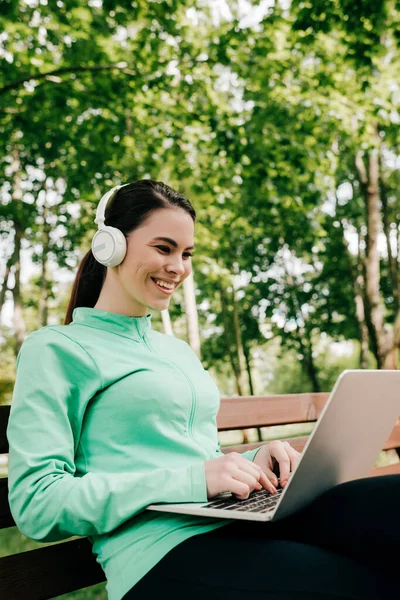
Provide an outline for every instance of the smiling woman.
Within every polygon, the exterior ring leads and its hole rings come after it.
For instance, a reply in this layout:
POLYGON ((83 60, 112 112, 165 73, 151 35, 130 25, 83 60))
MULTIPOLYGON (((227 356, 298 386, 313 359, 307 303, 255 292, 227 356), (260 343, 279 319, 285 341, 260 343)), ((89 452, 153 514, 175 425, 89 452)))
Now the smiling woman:
POLYGON ((288 444, 273 442, 246 452, 224 454, 220 451, 216 419, 220 404, 220 391, 192 349, 184 340, 152 330, 149 309, 162 310, 168 308, 171 296, 191 272, 191 255, 194 245, 195 212, 187 198, 160 182, 146 180, 115 187, 100 200, 95 221, 99 227, 77 273, 64 325, 50 325, 28 335, 20 351, 7 433, 9 444, 9 505, 20 532, 37 541, 52 542, 75 536, 89 536, 96 559, 106 573, 108 600, 139 600, 162 596, 184 599, 241 600, 256 592, 259 600, 349 598, 362 600, 398 597, 398 582, 387 575, 383 557, 398 555, 398 508, 400 501, 400 478, 379 478, 335 486, 304 511, 290 518, 256 527, 233 525, 230 519, 147 511, 155 503, 201 503, 227 492, 244 501, 255 490, 276 495, 278 482, 273 460, 279 468, 280 486, 284 486, 299 460, 299 453, 288 444))

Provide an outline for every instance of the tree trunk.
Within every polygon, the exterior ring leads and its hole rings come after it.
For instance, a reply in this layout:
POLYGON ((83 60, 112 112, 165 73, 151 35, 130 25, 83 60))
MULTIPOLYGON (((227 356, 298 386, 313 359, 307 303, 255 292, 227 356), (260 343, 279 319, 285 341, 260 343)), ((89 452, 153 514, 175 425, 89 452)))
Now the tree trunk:
POLYGON ((198 322, 198 314, 197 310, 195 290, 193 272, 184 281, 183 285, 184 293, 185 309, 187 317, 188 334, 189 344, 200 359, 201 355, 201 347, 198 322))
POLYGON ((378 151, 375 149, 371 149, 368 156, 369 170, 367 177, 367 186, 365 186, 365 169, 360 166, 364 164, 361 157, 358 153, 357 168, 364 191, 366 188, 367 230, 366 278, 366 296, 368 307, 368 315, 370 323, 374 353, 377 361, 378 369, 382 368, 385 354, 385 334, 383 326, 383 314, 380 290, 380 264, 378 248, 378 235, 381 229, 382 224, 379 203, 379 168, 378 151))
POLYGON ((312 345, 311 333, 307 327, 306 320, 302 311, 302 307, 298 301, 297 292, 297 287, 292 275, 286 270, 288 286, 290 286, 290 300, 293 312, 296 319, 298 339, 302 355, 303 355, 302 366, 310 380, 314 392, 320 391, 320 387, 317 375, 317 371, 312 354, 313 350, 312 345))
POLYGON ((362 290, 364 286, 363 277, 360 272, 354 281, 354 292, 355 290, 354 298, 356 309, 356 315, 359 327, 360 337, 360 369, 368 369, 369 343, 369 337, 368 330, 365 319, 364 301, 363 298, 362 290))
POLYGON ((247 376, 248 376, 249 390, 250 395, 253 396, 255 395, 254 390, 253 379, 251 369, 251 358, 249 349, 246 344, 244 340, 243 341, 243 351, 245 360, 247 376))
POLYGON ((241 331, 240 326, 239 314, 234 287, 232 287, 232 292, 231 299, 232 297, 233 317, 233 321, 235 337, 236 342, 235 347, 237 355, 237 363, 239 366, 239 376, 240 388, 241 390, 240 395, 245 395, 245 379, 246 365, 244 353, 243 348, 241 331))
MULTIPOLYGON (((251 396, 255 395, 252 373, 251 368, 251 358, 249 349, 247 345, 243 339, 243 347, 244 355, 246 363, 246 367, 248 378, 250 394, 251 396)), ((261 429, 257 427, 257 432, 258 440, 256 441, 262 441, 261 429)), ((248 440, 247 430, 246 431, 247 438, 248 440)))
POLYGON ((8 288, 8 282, 11 271, 11 268, 14 264, 16 259, 15 246, 13 252, 7 262, 3 282, 0 291, 0 315, 2 310, 5 300, 6 293, 8 288))
MULTIPOLYGON (((14 304, 13 319, 13 324, 15 335, 15 353, 18 354, 26 335, 26 329, 22 311, 21 290, 21 241, 23 237, 23 229, 20 220, 16 215, 14 222, 15 233, 14 242, 14 273, 15 283, 12 291, 14 304)), ((13 160, 11 164, 11 169, 13 173, 13 183, 12 202, 22 202, 22 192, 20 170, 20 164, 18 152, 15 148, 13 154, 13 160)))
POLYGON ((313 356, 313 347, 311 338, 311 334, 307 327, 303 327, 303 331, 299 330, 299 339, 302 355, 303 353, 303 362, 302 360, 303 367, 311 383, 313 392, 320 392, 320 386, 317 374, 317 370, 315 364, 313 356))
MULTIPOLYGON (((239 365, 239 374, 240 388, 243 392, 239 395, 244 395, 243 393, 245 386, 246 360, 242 340, 242 336, 240 326, 239 312, 234 287, 232 287, 232 295, 233 317, 235 335, 237 356, 237 361, 239 365)), ((243 443, 245 444, 249 443, 249 430, 247 429, 242 430, 243 436, 243 443)), ((251 389, 249 384, 248 388, 251 394, 251 389)))
POLYGON ((228 307, 228 303, 226 293, 221 284, 218 285, 221 300, 222 318, 224 325, 224 338, 229 359, 234 376, 238 395, 244 395, 241 393, 239 371, 238 366, 236 362, 236 357, 234 351, 234 343, 231 338, 232 328, 232 324, 230 318, 228 307))
POLYGON ((48 223, 48 210, 45 198, 43 209, 43 229, 42 234, 43 238, 42 247, 41 268, 40 291, 40 295, 38 309, 38 326, 41 327, 47 326, 48 322, 48 303, 50 283, 48 279, 47 266, 48 268, 48 258, 50 243, 50 231, 51 227, 48 223))
POLYGON ((168 335, 174 335, 173 332, 171 321, 168 309, 161 311, 162 323, 163 323, 164 333, 168 335))
POLYGON ((399 295, 398 272, 397 262, 393 256, 390 240, 390 220, 386 187, 383 178, 382 160, 380 154, 379 168, 380 166, 380 194, 382 205, 382 209, 383 227, 385 235, 388 259, 388 263, 389 279, 391 286, 393 298, 393 304, 396 315, 399 309, 399 295))
POLYGON ((15 249, 16 259, 14 265, 14 271, 15 283, 12 291, 14 304, 13 321, 13 325, 15 333, 15 354, 18 355, 18 354, 26 335, 26 329, 22 311, 21 292, 20 286, 21 264, 20 256, 21 250, 22 231, 17 224, 15 224, 16 228, 15 241, 15 249))
POLYGON ((369 335, 365 315, 363 291, 364 287, 364 278, 362 272, 362 260, 360 244, 361 240, 361 234, 358 235, 358 258, 355 272, 353 267, 352 260, 347 241, 344 234, 344 227, 341 221, 341 225, 343 237, 343 242, 346 249, 346 253, 349 275, 350 273, 350 279, 353 283, 354 295, 355 311, 359 329, 360 353, 360 369, 368 369, 369 345, 369 335))

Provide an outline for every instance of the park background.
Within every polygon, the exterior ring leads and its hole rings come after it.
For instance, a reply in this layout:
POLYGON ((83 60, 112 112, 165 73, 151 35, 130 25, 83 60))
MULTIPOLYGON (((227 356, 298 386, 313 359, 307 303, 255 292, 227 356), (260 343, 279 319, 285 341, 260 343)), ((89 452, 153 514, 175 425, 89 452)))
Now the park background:
MULTIPOLYGON (((400 2, 396 0, 260 0, 120 0, 2 0, 0 18, 0 404, 11 404, 17 353, 29 331, 63 321, 74 275, 95 231, 94 216, 99 199, 111 186, 143 178, 161 180, 188 196, 197 212, 193 274, 172 298, 169 311, 152 315, 153 328, 187 339, 215 380, 223 396, 331 390, 338 375, 346 368, 398 368, 400 336, 399 283, 400 213, 400 2)), ((11 530, 0 532, 0 556, 39 546, 11 530)), ((71 599, 104 600, 104 585, 65 596, 71 599)), ((387 453, 384 460, 398 460, 397 454, 387 453)), ((288 435, 277 429, 264 435, 288 435)))

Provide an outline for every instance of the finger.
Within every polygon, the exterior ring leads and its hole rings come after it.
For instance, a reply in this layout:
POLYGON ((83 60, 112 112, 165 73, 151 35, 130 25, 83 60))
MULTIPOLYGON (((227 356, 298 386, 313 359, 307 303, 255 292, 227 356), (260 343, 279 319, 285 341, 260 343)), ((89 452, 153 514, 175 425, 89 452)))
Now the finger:
POLYGON ((301 454, 288 444, 288 446, 286 450, 289 456, 291 463, 291 470, 290 468, 291 473, 289 474, 292 474, 295 470, 300 462, 301 454))
POLYGON ((276 493, 276 487, 274 487, 278 485, 278 480, 276 476, 267 466, 263 469, 258 465, 247 460, 245 461, 252 467, 257 469, 257 478, 265 489, 271 493, 276 493))
POLYGON ((265 474, 275 487, 278 485, 278 479, 275 473, 267 466, 264 469, 265 474))
POLYGON ((251 469, 255 470, 259 470, 260 468, 257 464, 242 455, 238 453, 236 456, 236 464, 240 465, 241 468, 244 468, 248 467, 251 469))
POLYGON ((232 478, 230 481, 229 486, 231 493, 235 495, 238 499, 243 500, 241 499, 246 499, 249 497, 250 491, 249 486, 237 479, 232 478))
MULTIPOLYGON (((300 453, 293 448, 288 442, 284 443, 285 448, 290 460, 290 469, 289 478, 295 470, 299 462, 301 457, 301 453, 300 453)), ((289 481, 285 480, 281 481, 281 487, 285 487, 289 481)))
POLYGON ((256 469, 250 468, 256 466, 250 463, 251 467, 246 464, 244 465, 244 469, 239 468, 239 475, 233 475, 239 478, 243 476, 246 483, 251 482, 252 488, 254 490, 258 483, 267 490, 271 493, 276 493, 276 489, 268 477, 260 467, 256 469))
POLYGON ((255 485, 252 485, 251 489, 254 490, 258 482, 270 493, 273 494, 277 492, 276 488, 266 475, 261 468, 254 479, 252 475, 249 475, 247 470, 245 471, 240 471, 240 475, 239 478, 244 477, 242 476, 247 476, 244 480, 248 482, 247 477, 250 476, 255 485))
POLYGON ((237 459, 236 463, 239 468, 244 471, 252 474, 261 484, 268 492, 273 493, 277 492, 275 485, 277 485, 278 481, 274 473, 271 472, 272 481, 268 474, 266 474, 262 468, 258 465, 240 455, 235 458, 237 459))
POLYGON ((239 469, 234 473, 232 474, 232 478, 241 482, 242 483, 246 484, 248 490, 247 494, 247 498, 251 492, 255 490, 258 484, 258 479, 254 477, 250 474, 246 472, 239 469))
POLYGON ((265 489, 272 494, 276 494, 277 490, 275 486, 264 471, 262 469, 261 471, 259 481, 264 488, 265 489))
POLYGON ((289 476, 291 464, 290 458, 283 443, 278 441, 270 444, 270 453, 273 458, 275 458, 278 463, 279 467, 280 481, 282 487, 287 483, 289 476))
POLYGON ((243 457, 240 457, 244 460, 238 462, 238 467, 244 471, 251 473, 257 480, 260 480, 260 478, 263 472, 264 472, 262 468, 258 465, 247 459, 243 457))

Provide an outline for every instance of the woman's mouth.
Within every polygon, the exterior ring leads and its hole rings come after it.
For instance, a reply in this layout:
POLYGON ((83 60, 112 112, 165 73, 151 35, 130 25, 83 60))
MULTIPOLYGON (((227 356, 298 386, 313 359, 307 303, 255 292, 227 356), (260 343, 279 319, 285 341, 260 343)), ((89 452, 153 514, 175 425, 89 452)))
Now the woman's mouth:
POLYGON ((176 284, 171 284, 158 279, 151 278, 158 290, 167 295, 171 295, 174 290, 176 286, 176 284))

